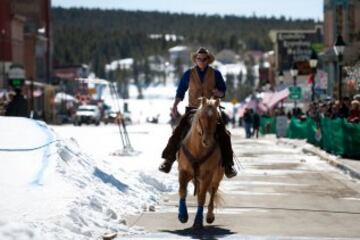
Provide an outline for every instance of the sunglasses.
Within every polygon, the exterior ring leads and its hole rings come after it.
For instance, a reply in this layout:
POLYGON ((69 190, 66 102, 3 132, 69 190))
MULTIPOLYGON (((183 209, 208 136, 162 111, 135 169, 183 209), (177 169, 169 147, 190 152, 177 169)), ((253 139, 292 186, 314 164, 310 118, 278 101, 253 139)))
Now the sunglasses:
POLYGON ((209 59, 207 57, 203 58, 197 57, 196 60, 200 62, 205 62, 209 59))

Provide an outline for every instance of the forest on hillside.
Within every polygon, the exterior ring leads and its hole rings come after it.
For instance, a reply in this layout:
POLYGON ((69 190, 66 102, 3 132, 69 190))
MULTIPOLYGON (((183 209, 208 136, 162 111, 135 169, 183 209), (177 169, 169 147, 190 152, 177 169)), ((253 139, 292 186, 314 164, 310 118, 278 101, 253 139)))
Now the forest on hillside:
POLYGON ((68 9, 57 7, 52 9, 54 45, 54 62, 55 66, 73 65, 85 63, 90 65, 92 70, 100 77, 104 77, 104 66, 111 61, 130 57, 141 60, 144 56, 157 55, 165 56, 169 48, 177 45, 200 46, 206 46, 216 52, 226 48, 239 52, 243 50, 260 50, 264 51, 272 49, 272 44, 269 37, 269 29, 313 29, 315 24, 314 20, 296 20, 283 17, 277 18, 273 17, 269 18, 253 16, 249 17, 209 15, 197 15, 154 12, 73 8, 68 9), (165 34, 173 34, 179 37, 170 41, 165 38, 165 34), (150 38, 150 34, 156 34, 161 37, 150 38))

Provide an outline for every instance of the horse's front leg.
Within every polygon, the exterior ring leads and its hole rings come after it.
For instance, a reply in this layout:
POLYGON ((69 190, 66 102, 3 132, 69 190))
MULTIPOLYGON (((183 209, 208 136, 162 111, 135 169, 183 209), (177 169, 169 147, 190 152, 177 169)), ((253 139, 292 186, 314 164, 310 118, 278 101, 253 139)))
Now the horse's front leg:
POLYGON ((206 178, 199 181, 199 185, 197 195, 198 195, 197 200, 198 198, 198 205, 196 214, 193 226, 193 228, 198 229, 204 228, 203 227, 203 210, 206 198, 207 189, 208 189, 210 183, 210 179, 211 178, 207 177, 206 178))
POLYGON ((188 213, 186 203, 187 187, 188 183, 191 179, 191 175, 189 174, 185 171, 180 170, 179 173, 179 198, 180 196, 179 205, 179 209, 178 218, 181 223, 186 223, 188 219, 188 213))

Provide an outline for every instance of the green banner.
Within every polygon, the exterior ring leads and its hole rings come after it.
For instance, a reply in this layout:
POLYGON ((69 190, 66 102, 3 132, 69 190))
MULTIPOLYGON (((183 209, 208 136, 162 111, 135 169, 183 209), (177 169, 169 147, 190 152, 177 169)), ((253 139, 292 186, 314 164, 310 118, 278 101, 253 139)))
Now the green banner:
POLYGON ((356 158, 360 158, 360 124, 358 123, 350 123, 346 121, 345 120, 343 126, 344 132, 344 136, 345 156, 347 157, 356 158))
POLYGON ((344 155, 345 151, 344 144, 344 131, 343 129, 344 119, 334 119, 334 120, 326 118, 322 118, 321 121, 322 144, 323 149, 324 149, 329 152, 338 155, 344 155))
MULTIPOLYGON (((316 123, 312 118, 307 118, 303 120, 292 118, 287 129, 287 137, 293 139, 306 139, 310 143, 316 146, 318 146, 330 153, 346 157, 360 159, 360 124, 350 123, 345 119, 336 119, 322 118, 320 123, 316 123)), ((265 117, 261 117, 261 126, 260 130, 262 134, 271 133, 276 133, 275 125, 276 126, 275 118, 265 117)))
POLYGON ((276 122, 275 118, 263 116, 261 116, 260 121, 260 133, 263 134, 274 134, 276 131, 276 122))

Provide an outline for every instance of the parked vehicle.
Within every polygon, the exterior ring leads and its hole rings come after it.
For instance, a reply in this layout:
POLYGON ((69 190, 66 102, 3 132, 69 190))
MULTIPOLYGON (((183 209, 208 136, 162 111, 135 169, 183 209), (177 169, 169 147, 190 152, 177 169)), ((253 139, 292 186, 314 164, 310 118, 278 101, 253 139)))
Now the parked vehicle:
POLYGON ((126 125, 131 124, 132 124, 132 121, 131 116, 129 112, 121 113, 118 112, 113 110, 109 110, 105 112, 103 119, 103 121, 105 124, 110 123, 117 123, 123 121, 126 125))
POLYGON ((114 111, 110 109, 108 109, 104 111, 104 115, 102 119, 102 121, 105 123, 103 124, 114 123, 117 116, 117 112, 114 111))
POLYGON ((87 124, 94 124, 98 126, 100 123, 101 118, 101 114, 99 109, 97 106, 93 105, 81 105, 83 106, 79 106, 75 113, 74 124, 75 125, 79 126, 84 123, 87 124))

